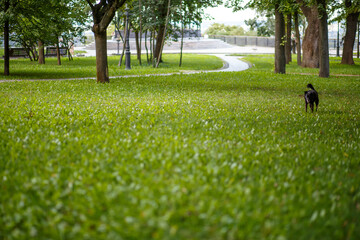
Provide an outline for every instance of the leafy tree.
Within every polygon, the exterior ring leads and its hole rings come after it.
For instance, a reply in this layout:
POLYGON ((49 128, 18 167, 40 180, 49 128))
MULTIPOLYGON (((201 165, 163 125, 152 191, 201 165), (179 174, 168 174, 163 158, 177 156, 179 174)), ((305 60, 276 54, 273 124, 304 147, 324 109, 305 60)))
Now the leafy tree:
POLYGON ((306 29, 305 34, 303 41, 303 59, 302 63, 303 67, 320 68, 319 73, 320 77, 329 77, 329 54, 328 41, 327 18, 328 20, 327 11, 327 0, 316 1, 296 0, 300 7, 307 20, 308 25, 306 29))
POLYGON ((349 64, 351 65, 354 64, 353 55, 353 48, 355 40, 357 27, 357 23, 359 19, 360 9, 360 1, 352 0, 344 0, 343 3, 342 10, 343 8, 342 14, 346 19, 346 32, 344 40, 344 44, 342 58, 341 64, 349 64))
POLYGON ((286 2, 285 0, 268 0, 264 1, 256 0, 252 0, 246 3, 242 0, 228 0, 225 4, 229 7, 233 7, 233 11, 239 11, 245 8, 250 8, 255 9, 260 12, 266 12, 269 14, 275 14, 275 73, 285 73, 286 69, 285 56, 284 40, 285 32, 285 27, 284 14, 283 14, 286 2))
MULTIPOLYGON (((140 30, 140 15, 142 18, 142 31, 145 32, 146 39, 149 32, 150 36, 150 57, 148 61, 154 63, 155 58, 161 62, 162 58, 162 47, 164 40, 168 39, 173 36, 177 39, 185 26, 194 25, 199 25, 204 17, 204 9, 208 7, 212 7, 216 6, 222 2, 221 0, 199 0, 195 1, 187 0, 141 0, 141 5, 136 0, 130 5, 132 14, 131 18, 133 31, 136 32, 140 30)), ((148 51, 147 41, 145 41, 145 46, 148 51)))
POLYGON ((91 9, 93 19, 93 23, 92 30, 95 36, 96 54, 97 81, 103 83, 109 82, 109 78, 107 56, 107 37, 106 33, 108 25, 110 24, 115 15, 116 10, 123 6, 127 0, 100 0, 99 2, 94 0, 86 0, 89 5, 91 9))
POLYGON ((6 76, 10 75, 10 67, 9 63, 10 59, 9 46, 9 37, 10 33, 9 24, 10 26, 9 20, 10 6, 11 8, 10 1, 8 0, 2 0, 0 3, 1 3, 0 8, 1 12, 3 13, 1 18, 0 19, 1 21, 4 25, 4 75, 6 76))
POLYGON ((267 37, 274 36, 275 32, 274 30, 275 28, 275 18, 271 15, 266 17, 268 18, 265 20, 257 20, 257 18, 249 19, 250 20, 245 20, 245 24, 250 27, 250 30, 257 30, 257 36, 262 36, 267 37))
MULTIPOLYGON (((302 65, 305 67, 320 67, 319 76, 324 77, 329 77, 329 58, 327 20, 328 18, 327 13, 329 1, 325 0, 296 0, 305 16, 308 23, 303 42, 303 52, 304 56, 302 65)), ((283 24, 282 18, 282 14, 288 14, 289 5, 292 9, 296 4, 291 0, 266 0, 268 1, 251 0, 245 6, 243 0, 228 0, 226 5, 234 7, 234 11, 242 10, 244 8, 248 7, 262 11, 275 11, 275 17, 276 21, 275 28, 275 38, 282 39, 283 37, 282 27, 276 25, 277 24, 283 24), (276 17, 280 17, 280 21, 277 21, 276 17)), ((282 54, 282 46, 281 48, 282 41, 275 41, 275 72, 277 72, 277 65, 282 66, 282 61, 278 62, 282 57, 277 58, 277 54, 282 54)))
POLYGON ((281 10, 281 5, 277 2, 274 7, 275 9, 275 73, 279 73, 284 74, 286 73, 286 64, 285 47, 284 43, 285 29, 285 24, 284 15, 281 10))
POLYGON ((329 64, 329 55, 328 34, 328 23, 327 4, 327 0, 316 0, 317 8, 318 6, 319 18, 319 39, 320 37, 319 44, 319 76, 322 77, 329 77, 330 73, 329 64))
POLYGON ((236 36, 245 35, 245 31, 242 27, 234 25, 232 26, 226 25, 224 24, 214 23, 206 30, 206 34, 211 35, 229 35, 236 36))
POLYGON ((73 42, 74 37, 79 37, 84 29, 84 25, 86 20, 86 12, 83 11, 83 6, 80 0, 65 0, 53 1, 37 0, 17 1, 10 1, 10 10, 3 15, 10 23, 8 32, 11 32, 10 39, 16 42, 25 48, 31 60, 37 60, 39 57, 39 63, 45 63, 44 45, 55 45, 59 46, 58 39, 62 37, 64 46, 68 46, 70 42, 73 42), (39 56, 36 47, 38 43, 39 45, 39 56))

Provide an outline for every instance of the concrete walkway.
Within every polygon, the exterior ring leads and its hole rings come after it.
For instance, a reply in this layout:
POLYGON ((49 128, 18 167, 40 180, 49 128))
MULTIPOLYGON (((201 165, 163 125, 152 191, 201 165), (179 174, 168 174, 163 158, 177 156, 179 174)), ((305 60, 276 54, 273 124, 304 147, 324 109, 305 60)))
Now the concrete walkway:
POLYGON ((224 61, 224 67, 220 69, 208 71, 206 72, 224 72, 239 71, 243 71, 251 67, 250 64, 240 60, 241 56, 229 56, 225 54, 212 54, 220 58, 224 61))
MULTIPOLYGON (((214 70, 206 70, 192 71, 192 70, 176 72, 174 73, 156 74, 134 75, 126 75, 114 76, 110 76, 110 79, 121 78, 139 77, 160 76, 165 76, 185 74, 195 74, 207 72, 224 72, 239 71, 243 71, 249 68, 251 66, 248 64, 238 59, 242 57, 236 56, 228 56, 225 54, 211 54, 220 58, 224 61, 224 65, 222 68, 214 70)), ((87 77, 85 78, 75 78, 53 79, 24 79, 4 80, 0 80, 0 83, 3 82, 28 81, 53 81, 76 80, 86 80, 91 79, 96 80, 96 77, 87 77)))
MULTIPOLYGON (((274 54, 274 47, 245 46, 238 46, 229 44, 221 40, 217 39, 184 39, 183 53, 202 54, 262 54, 274 54)), ((180 42, 171 42, 164 45, 163 53, 167 53, 180 54, 180 42)), ((90 43, 89 45, 81 47, 76 47, 75 50, 84 50, 88 52, 83 55, 88 56, 95 56, 95 43, 90 43)), ((117 54, 117 44, 115 41, 107 40, 107 51, 108 55, 117 54)), ((136 53, 135 45, 135 41, 130 39, 130 50, 132 54, 136 53)), ((146 54, 145 46, 143 41, 142 54, 146 54)), ((120 49, 119 54, 122 50, 122 45, 120 45, 120 49)))

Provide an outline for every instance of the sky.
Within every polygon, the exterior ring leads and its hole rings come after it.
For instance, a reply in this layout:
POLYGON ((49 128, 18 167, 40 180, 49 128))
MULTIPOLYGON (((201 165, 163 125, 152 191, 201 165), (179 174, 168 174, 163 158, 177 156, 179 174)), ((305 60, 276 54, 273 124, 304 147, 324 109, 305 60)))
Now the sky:
POLYGON ((255 11, 250 9, 245 10, 233 13, 231 8, 227 8, 223 6, 218 6, 220 7, 213 8, 209 8, 205 9, 205 13, 208 14, 214 18, 215 19, 209 20, 203 20, 202 24, 201 25, 201 31, 203 32, 213 23, 222 23, 226 25, 238 25, 243 26, 246 30, 246 27, 244 23, 244 21, 255 17, 255 11))

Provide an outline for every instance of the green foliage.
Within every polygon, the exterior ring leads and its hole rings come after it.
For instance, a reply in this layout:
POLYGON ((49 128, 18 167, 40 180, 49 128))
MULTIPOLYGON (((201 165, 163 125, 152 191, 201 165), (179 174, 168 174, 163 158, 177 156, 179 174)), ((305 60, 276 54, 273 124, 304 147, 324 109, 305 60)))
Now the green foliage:
POLYGON ((360 197, 360 87, 358 77, 331 77, 327 79, 304 75, 281 75, 271 73, 266 56, 249 57, 248 58, 256 66, 245 72, 123 78, 114 80, 109 84, 97 84, 92 80, 16 82, 0 83, 0 239, 360 239, 360 197), (320 93, 320 106, 317 114, 305 113, 302 93, 310 81, 320 93))
MULTIPOLYGON (((11 75, 5 77, 3 74, 3 68, 4 66, 3 59, 0 59, 0 79, 52 79, 65 78, 88 77, 96 77, 96 57, 77 58, 75 56, 73 61, 68 61, 65 57, 61 66, 57 65, 57 58, 46 58, 46 64, 41 65, 36 62, 30 62, 26 59, 11 59, 11 75)), ((163 57, 164 62, 159 69, 152 68, 152 65, 144 65, 140 66, 136 60, 136 56, 132 56, 132 62, 131 60, 132 69, 131 71, 125 70, 125 66, 118 67, 119 56, 108 56, 109 73, 111 76, 147 74, 177 72, 184 70, 209 70, 221 68, 223 66, 223 62, 215 56, 208 56, 192 54, 184 54, 182 67, 178 67, 179 58, 179 54, 164 54, 163 57)), ((146 56, 142 56, 143 59, 146 56)))
POLYGON ((242 27, 234 25, 232 26, 226 25, 224 24, 214 23, 206 30, 206 34, 211 35, 227 35, 236 36, 245 35, 245 31, 242 27))
POLYGON ((257 30, 257 36, 262 36, 267 37, 274 36, 275 32, 274 30, 275 28, 275 18, 272 16, 268 17, 267 16, 267 20, 257 20, 257 18, 246 20, 245 19, 245 24, 249 26, 250 28, 250 30, 257 30))
POLYGON ((38 41, 41 40, 47 45, 52 45, 57 44, 60 37, 63 46, 67 46, 77 38, 82 41, 84 40, 82 36, 88 16, 86 11, 84 11, 84 2, 79 0, 61 0, 57 1, 33 0, 28 0, 26 1, 10 1, 10 10, 5 14, 0 14, 0 21, 4 16, 9 18, 11 24, 10 28, 12 33, 10 36, 12 41, 14 41, 23 47, 28 49, 35 60, 37 58, 36 47, 38 41))

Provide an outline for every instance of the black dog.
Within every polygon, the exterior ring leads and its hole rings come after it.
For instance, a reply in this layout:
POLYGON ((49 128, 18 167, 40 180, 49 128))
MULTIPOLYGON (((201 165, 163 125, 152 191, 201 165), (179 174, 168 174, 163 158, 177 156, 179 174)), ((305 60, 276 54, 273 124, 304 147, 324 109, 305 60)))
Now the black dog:
POLYGON ((314 101, 316 105, 316 112, 318 107, 319 101, 318 94, 317 92, 312 85, 313 84, 308 84, 307 87, 308 88, 312 89, 304 92, 305 104, 305 108, 307 113, 307 107, 309 103, 310 105, 311 110, 313 113, 314 105, 314 101))

